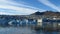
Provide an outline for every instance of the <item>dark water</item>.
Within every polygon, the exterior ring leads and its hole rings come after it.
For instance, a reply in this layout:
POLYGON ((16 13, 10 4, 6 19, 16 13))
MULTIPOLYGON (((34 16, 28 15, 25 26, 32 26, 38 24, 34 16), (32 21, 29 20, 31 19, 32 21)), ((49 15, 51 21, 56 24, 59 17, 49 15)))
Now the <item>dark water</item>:
POLYGON ((29 27, 0 27, 0 34, 60 34, 60 32, 55 32, 57 31, 51 32, 45 32, 41 30, 40 31, 36 31, 32 29, 29 27))

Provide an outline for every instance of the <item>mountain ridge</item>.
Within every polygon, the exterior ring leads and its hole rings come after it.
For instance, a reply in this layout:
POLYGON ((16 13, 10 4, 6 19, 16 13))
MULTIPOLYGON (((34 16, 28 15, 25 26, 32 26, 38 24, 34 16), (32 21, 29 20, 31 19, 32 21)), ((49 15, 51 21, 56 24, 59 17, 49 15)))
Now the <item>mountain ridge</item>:
POLYGON ((60 12, 49 11, 41 12, 38 11, 29 15, 45 15, 48 16, 46 15, 55 16, 60 16, 60 12))

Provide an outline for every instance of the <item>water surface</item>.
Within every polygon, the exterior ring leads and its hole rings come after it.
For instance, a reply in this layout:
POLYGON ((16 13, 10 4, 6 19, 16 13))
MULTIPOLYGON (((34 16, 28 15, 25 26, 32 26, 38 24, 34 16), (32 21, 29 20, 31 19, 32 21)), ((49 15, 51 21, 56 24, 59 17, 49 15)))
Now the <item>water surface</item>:
POLYGON ((0 34, 60 34, 60 32, 55 32, 57 31, 52 32, 48 32, 40 30, 41 31, 36 31, 32 29, 29 27, 0 27, 0 34))

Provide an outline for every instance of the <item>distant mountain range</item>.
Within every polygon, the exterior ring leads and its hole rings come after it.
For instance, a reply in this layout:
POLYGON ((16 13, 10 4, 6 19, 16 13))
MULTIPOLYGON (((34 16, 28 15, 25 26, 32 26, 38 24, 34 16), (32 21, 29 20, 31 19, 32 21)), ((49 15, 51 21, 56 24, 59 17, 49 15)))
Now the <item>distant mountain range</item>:
POLYGON ((49 16, 47 15, 52 16, 60 16, 60 12, 49 11, 41 12, 38 11, 30 15, 42 15, 49 16))

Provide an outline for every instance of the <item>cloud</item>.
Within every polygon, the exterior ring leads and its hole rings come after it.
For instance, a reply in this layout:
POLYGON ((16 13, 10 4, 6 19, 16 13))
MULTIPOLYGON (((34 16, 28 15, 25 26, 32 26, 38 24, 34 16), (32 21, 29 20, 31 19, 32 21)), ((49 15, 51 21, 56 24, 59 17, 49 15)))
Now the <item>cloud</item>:
POLYGON ((18 12, 30 13, 33 13, 35 11, 37 10, 35 10, 22 7, 18 7, 7 5, 0 5, 0 8, 8 9, 17 11, 18 12), (31 11, 32 11, 33 12, 31 12, 31 11))
POLYGON ((60 8, 55 5, 48 0, 37 0, 42 3, 43 3, 43 4, 48 6, 58 11, 60 11, 60 8))
POLYGON ((0 12, 0 15, 13 15, 15 14, 4 12, 0 12))
MULTIPOLYGON (((0 0, 0 8, 9 10, 13 10, 11 11, 4 11, 6 10, 3 11, 5 15, 6 14, 10 14, 10 12, 16 15, 22 15, 23 14, 24 15, 33 13, 37 11, 38 10, 44 11, 43 10, 38 8, 26 5, 25 4, 20 2, 21 3, 17 3, 9 0, 0 0)), ((2 12, 1 14, 3 14, 2 12)), ((0 10, 0 12, 1 12, 1 11, 0 10)))

